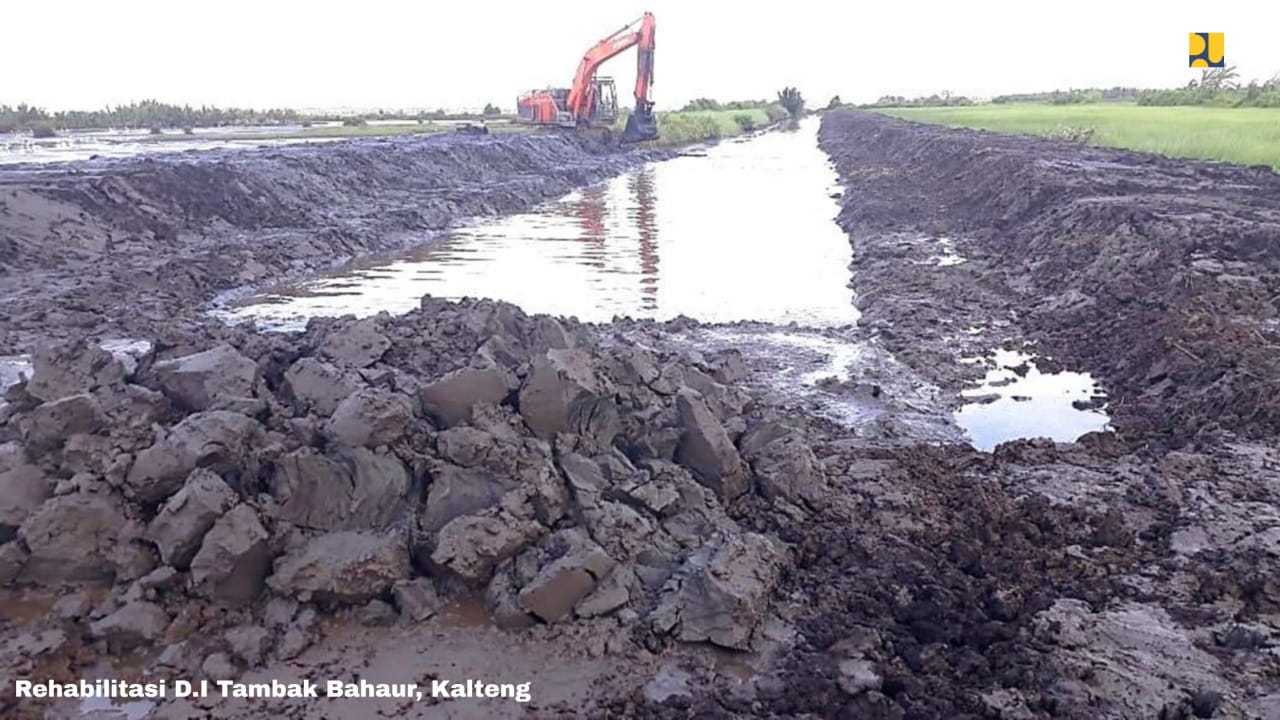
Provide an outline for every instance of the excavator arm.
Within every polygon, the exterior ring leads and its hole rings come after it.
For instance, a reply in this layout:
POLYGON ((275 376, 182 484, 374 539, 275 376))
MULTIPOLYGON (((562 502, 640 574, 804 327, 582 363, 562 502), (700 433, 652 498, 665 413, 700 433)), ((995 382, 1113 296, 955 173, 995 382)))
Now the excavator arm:
POLYGON ((601 65, 632 47, 637 47, 638 57, 635 90, 635 108, 624 131, 623 140, 632 142, 657 138, 657 129, 648 92, 653 81, 654 68, 655 22, 653 14, 646 12, 642 17, 599 42, 586 53, 581 61, 567 99, 568 108, 577 119, 589 118, 594 102, 594 78, 601 65))

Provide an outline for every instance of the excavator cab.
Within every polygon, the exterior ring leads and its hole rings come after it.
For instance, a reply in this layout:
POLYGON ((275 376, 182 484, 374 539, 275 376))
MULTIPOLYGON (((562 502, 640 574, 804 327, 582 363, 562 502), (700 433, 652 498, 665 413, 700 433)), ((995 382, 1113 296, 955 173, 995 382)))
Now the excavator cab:
POLYGON ((586 124, 595 127, 612 125, 616 121, 618 113, 618 107, 616 89, 613 77, 595 77, 592 83, 592 100, 586 124))

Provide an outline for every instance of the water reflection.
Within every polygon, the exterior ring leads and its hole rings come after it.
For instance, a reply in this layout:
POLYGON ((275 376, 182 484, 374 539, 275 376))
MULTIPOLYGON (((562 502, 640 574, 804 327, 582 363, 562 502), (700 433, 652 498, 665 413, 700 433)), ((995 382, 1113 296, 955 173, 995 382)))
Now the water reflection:
POLYGON ((1102 395, 1090 374, 1070 371, 1043 373, 1036 367, 1033 356, 1018 352, 996 349, 985 377, 978 387, 964 391, 962 395, 968 402, 955 413, 955 420, 969 435, 974 446, 985 451, 992 451, 998 444, 1020 438, 1046 437, 1058 442, 1073 442, 1085 433, 1106 430, 1111 420, 1105 411, 1073 405, 1102 395))
POLYGON ((848 284, 849 243, 833 220, 838 207, 830 196, 837 179, 826 157, 816 145, 817 122, 803 123, 798 131, 766 133, 749 141, 722 143, 698 157, 682 157, 641 168, 525 213, 461 229, 403 256, 366 262, 317 281, 258 296, 229 311, 235 318, 254 317, 268 326, 297 327, 313 316, 408 311, 424 293, 445 297, 487 297, 512 301, 527 310, 605 321, 616 315, 667 318, 682 314, 708 321, 758 320, 819 326, 850 324, 857 318, 848 284))
POLYGON ((657 308, 657 286, 659 262, 655 213, 656 194, 652 170, 647 169, 633 174, 629 179, 629 184, 636 201, 636 224, 638 231, 638 236, 640 263, 642 307, 646 314, 652 314, 657 308))

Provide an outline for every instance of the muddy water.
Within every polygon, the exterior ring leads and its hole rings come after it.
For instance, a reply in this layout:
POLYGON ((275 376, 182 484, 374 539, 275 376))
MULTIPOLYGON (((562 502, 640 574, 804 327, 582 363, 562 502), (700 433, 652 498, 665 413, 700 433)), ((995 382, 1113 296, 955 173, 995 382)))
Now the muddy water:
POLYGON ((407 255, 368 262, 315 281, 257 296, 228 311, 232 318, 254 318, 267 327, 297 328, 311 316, 403 312, 416 307, 422 294, 451 298, 484 297, 510 301, 528 310, 606 322, 616 315, 665 319, 683 315, 710 322, 747 320, 822 326, 853 324, 858 317, 848 285, 851 254, 848 239, 835 223, 837 178, 816 141, 816 118, 791 131, 777 131, 724 143, 630 172, 525 213, 457 230, 407 255))
POLYGON ((241 149, 313 142, 331 142, 342 138, 275 138, 282 133, 300 132, 304 128, 295 125, 266 127, 252 126, 235 126, 223 128, 197 128, 189 136, 178 130, 165 130, 160 137, 154 136, 147 130, 105 130, 65 131, 55 138, 35 138, 19 133, 0 134, 0 166, 19 164, 45 164, 88 160, 98 158, 116 158, 220 149, 241 149))
POLYGON ((1043 372, 1037 368, 1032 355, 997 349, 986 363, 989 367, 984 378, 978 386, 961 393, 966 402, 955 414, 955 420, 967 433, 975 447, 989 451, 1002 442, 1025 437, 1046 437, 1059 442, 1070 442, 1089 432, 1107 430, 1111 419, 1104 411, 1087 407, 1103 395, 1089 374, 1066 370, 1052 373, 1043 372))

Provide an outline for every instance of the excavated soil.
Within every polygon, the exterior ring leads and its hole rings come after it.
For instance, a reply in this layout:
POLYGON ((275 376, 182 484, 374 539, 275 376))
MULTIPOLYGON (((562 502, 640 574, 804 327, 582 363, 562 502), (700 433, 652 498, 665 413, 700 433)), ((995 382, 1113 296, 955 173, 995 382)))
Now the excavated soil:
POLYGON ((664 154, 658 151, 621 152, 569 134, 480 136, 448 134, 421 138, 369 139, 345 142, 74 163, 67 165, 5 168, 0 174, 0 294, 6 313, 0 332, 0 355, 29 351, 36 341, 80 335, 139 338, 178 319, 199 320, 215 294, 256 284, 281 281, 361 255, 421 244, 453 224, 470 218, 518 212, 664 154))
MULTIPOLYGON (((1269 171, 1189 162, 837 112, 825 115, 820 138, 845 183, 839 224, 849 233, 861 327, 828 334, 861 344, 848 376, 794 395, 778 388, 777 326, 619 320, 602 326, 527 314, 506 303, 426 299, 407 316, 313 320, 304 333, 264 333, 199 321, 183 303, 236 281, 226 273, 186 294, 131 289, 141 305, 174 303, 176 319, 115 327, 106 311, 93 315, 92 334, 149 338, 145 353, 119 357, 75 336, 75 323, 18 317, 8 337, 36 342, 33 376, 10 389, 0 413, 1 678, 162 675, 167 677, 532 681, 534 701, 215 701, 149 706, 152 717, 407 717, 1280 718, 1280 455, 1275 448, 1278 178, 1269 171), (1104 386, 1114 428, 1067 443, 1017 439, 985 454, 959 441, 949 414, 980 369, 964 361, 1002 347, 1034 352, 1042 368, 1087 370, 1104 386)), ((327 213, 367 230, 417 227, 418 215, 358 217, 345 164, 319 148, 299 151, 311 182, 272 223, 313 229, 327 213)), ((56 194, 67 248, 88 228, 110 226, 140 243, 157 238, 89 199, 56 194)), ((76 706, 16 702, 3 695, 0 714, 77 718, 76 706)), ((331 151, 371 154, 359 177, 379 174, 376 162, 409 162, 394 143, 331 151)), ((152 193, 184 194, 181 178, 207 164, 178 160, 152 193)), ((574 148, 587 167, 574 183, 632 161, 574 148)), ((152 244, 152 263, 202 269, 198 256, 168 258, 152 244)), ((14 257, 35 267, 39 244, 40 229, 14 257)), ((247 192, 240 217, 256 217, 258 196, 247 192)), ((83 181, 51 174, 42 182, 54 188, 83 181)), ((294 254, 294 234, 271 253, 294 254)), ((504 166, 468 172, 502 177, 504 166)))

